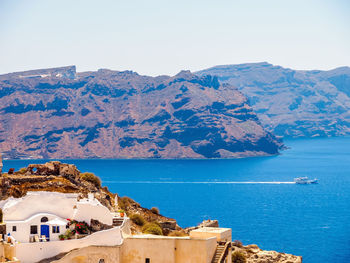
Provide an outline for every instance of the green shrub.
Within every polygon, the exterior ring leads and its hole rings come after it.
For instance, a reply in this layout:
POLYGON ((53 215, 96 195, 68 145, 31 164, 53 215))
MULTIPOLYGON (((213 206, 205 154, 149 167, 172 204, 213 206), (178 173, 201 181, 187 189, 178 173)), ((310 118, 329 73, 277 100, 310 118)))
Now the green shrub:
POLYGON ((140 204, 136 202, 132 199, 126 196, 119 198, 118 199, 118 204, 119 208, 125 210, 126 212, 131 205, 132 203, 135 206, 140 207, 140 204))
POLYGON ((151 212, 158 215, 159 213, 159 209, 157 207, 153 207, 149 210, 151 210, 151 212))
POLYGON ((246 258, 245 254, 240 251, 236 251, 232 253, 232 263, 246 263, 246 258))
POLYGON ((21 168, 18 172, 20 174, 25 174, 27 172, 27 168, 23 168, 25 167, 21 168))
POLYGON ((84 172, 86 173, 81 173, 80 176, 81 179, 89 182, 94 184, 97 187, 101 187, 101 182, 100 178, 93 174, 94 173, 84 172))
POLYGON ((148 234, 159 235, 163 235, 162 230, 160 226, 154 223, 149 223, 145 224, 142 228, 142 232, 148 234))
POLYGON ((162 229, 162 227, 160 223, 160 222, 153 220, 148 223, 154 224, 158 226, 162 229))
POLYGON ((127 210, 127 209, 129 205, 129 199, 131 198, 125 197, 120 197, 122 198, 118 198, 118 206, 123 210, 127 210))
POLYGON ((145 224, 145 220, 144 219, 141 215, 137 214, 132 214, 129 218, 136 224, 140 226, 143 226, 145 224))

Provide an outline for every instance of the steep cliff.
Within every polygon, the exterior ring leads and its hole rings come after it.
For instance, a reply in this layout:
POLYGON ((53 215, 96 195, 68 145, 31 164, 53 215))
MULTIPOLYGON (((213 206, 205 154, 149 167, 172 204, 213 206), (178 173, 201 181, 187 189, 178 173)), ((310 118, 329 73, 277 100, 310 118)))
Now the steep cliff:
POLYGON ((173 77, 164 76, 154 77, 142 76, 130 71, 121 72, 102 69, 95 72, 75 73, 75 67, 67 67, 15 73, 0 76, 0 149, 7 158, 29 157, 42 158, 86 158, 90 157, 117 158, 194 158, 239 157, 276 154, 282 145, 273 135, 262 128, 256 114, 252 110, 245 96, 236 89, 227 85, 220 85, 217 78, 209 76, 196 76, 187 71, 183 71, 173 77))
POLYGON ((250 103, 257 114, 263 125, 268 130, 278 135, 286 137, 342 136, 341 135, 350 135, 350 67, 343 67, 328 71, 312 70, 313 71, 295 70, 272 65, 267 63, 252 63, 246 64, 217 66, 195 73, 200 76, 211 74, 217 76, 220 82, 227 83, 236 87, 249 98, 250 103))

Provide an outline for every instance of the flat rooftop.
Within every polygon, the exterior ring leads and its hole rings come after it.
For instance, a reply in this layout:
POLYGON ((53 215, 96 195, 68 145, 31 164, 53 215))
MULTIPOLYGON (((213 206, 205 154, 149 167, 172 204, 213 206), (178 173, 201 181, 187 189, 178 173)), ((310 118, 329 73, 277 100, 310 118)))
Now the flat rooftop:
POLYGON ((199 228, 191 231, 192 232, 197 232, 195 233, 199 232, 214 233, 219 233, 217 234, 223 233, 229 230, 231 230, 230 228, 226 228, 210 227, 201 227, 203 228, 199 228))

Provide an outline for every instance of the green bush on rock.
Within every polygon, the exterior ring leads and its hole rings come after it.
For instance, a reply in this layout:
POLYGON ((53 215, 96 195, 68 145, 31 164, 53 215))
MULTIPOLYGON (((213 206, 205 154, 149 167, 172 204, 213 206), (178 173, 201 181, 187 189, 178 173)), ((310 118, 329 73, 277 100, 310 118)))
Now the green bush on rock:
POLYGON ((159 209, 156 207, 152 207, 150 210, 151 212, 158 215, 159 213, 159 209))
POLYGON ((140 204, 136 202, 132 199, 129 197, 126 196, 118 198, 118 204, 119 208, 126 211, 127 212, 129 207, 132 206, 140 207, 140 204))
POLYGON ((141 215, 137 214, 132 214, 130 217, 130 218, 132 221, 133 222, 137 225, 142 226, 145 224, 145 220, 144 219, 141 215))
POLYGON ((142 228, 142 232, 146 234, 160 235, 164 235, 163 234, 162 230, 160 226, 154 223, 149 223, 145 224, 142 228))
POLYGON ((81 179, 89 182, 94 184, 97 187, 101 187, 101 181, 99 177, 98 177, 94 174, 93 173, 85 172, 86 173, 81 173, 80 176, 81 179))
POLYGON ((20 174, 25 174, 27 172, 27 168, 22 168, 17 172, 20 174))

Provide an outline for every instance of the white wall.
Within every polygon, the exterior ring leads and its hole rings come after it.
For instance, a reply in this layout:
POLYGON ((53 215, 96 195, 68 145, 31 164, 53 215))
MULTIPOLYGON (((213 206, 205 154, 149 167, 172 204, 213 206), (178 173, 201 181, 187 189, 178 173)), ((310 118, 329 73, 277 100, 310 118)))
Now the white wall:
POLYGON ((28 192, 27 195, 21 198, 9 198, 4 202, 0 204, 4 214, 3 221, 14 220, 25 220, 36 214, 41 213, 55 214, 62 218, 70 218, 73 214, 73 208, 77 201, 77 194, 66 194, 54 192, 28 192))
POLYGON ((90 224, 90 220, 93 219, 98 220, 103 223, 105 224, 112 225, 113 223, 113 218, 111 213, 108 208, 100 204, 101 203, 95 204, 77 202, 77 212, 74 216, 74 218, 78 221, 84 221, 90 224))
POLYGON ((21 243, 17 244, 17 258, 23 263, 32 263, 37 262, 43 259, 52 257, 60 253, 68 252, 76 248, 81 248, 89 246, 116 246, 122 244, 122 236, 120 227, 116 227, 114 228, 97 232, 84 238, 80 239, 74 239, 70 240, 46 242, 32 243, 21 243))
MULTIPOLYGON (((7 221, 6 223, 6 227, 7 233, 10 233, 17 241, 22 242, 29 242, 29 240, 30 236, 41 235, 40 231, 41 227, 39 226, 44 225, 48 225, 46 224, 41 222, 41 218, 43 217, 47 217, 49 221, 59 217, 56 217, 58 216, 51 214, 42 213, 35 215, 24 221, 7 221), (38 233, 34 235, 30 234, 30 226, 32 225, 37 225, 38 233), (13 227, 14 226, 18 227, 17 228, 16 232, 12 231, 13 227)), ((60 226, 60 233, 52 233, 52 227, 53 226, 49 225, 50 231, 50 240, 59 240, 58 236, 66 231, 66 227, 64 226, 60 226)))
MULTIPOLYGON (((21 198, 10 198, 0 203, 0 207, 2 207, 5 221, 7 225, 7 233, 9 233, 17 240, 21 242, 29 242, 30 235, 30 225, 38 225, 38 235, 41 235, 40 230, 41 223, 40 220, 43 216, 47 216, 49 220, 56 218, 64 219, 73 218, 78 221, 84 221, 89 224, 91 219, 98 220, 104 224, 113 225, 113 217, 109 209, 101 204, 98 200, 93 198, 92 193, 88 199, 83 199, 78 202, 77 199, 77 194, 67 194, 52 192, 29 192, 27 195, 21 198), (15 225, 17 227, 17 231, 13 232, 11 227, 15 225)), ((58 236, 66 231, 65 226, 60 226, 60 233, 56 234, 52 233, 52 228, 50 225, 50 240, 58 240, 58 236)))

